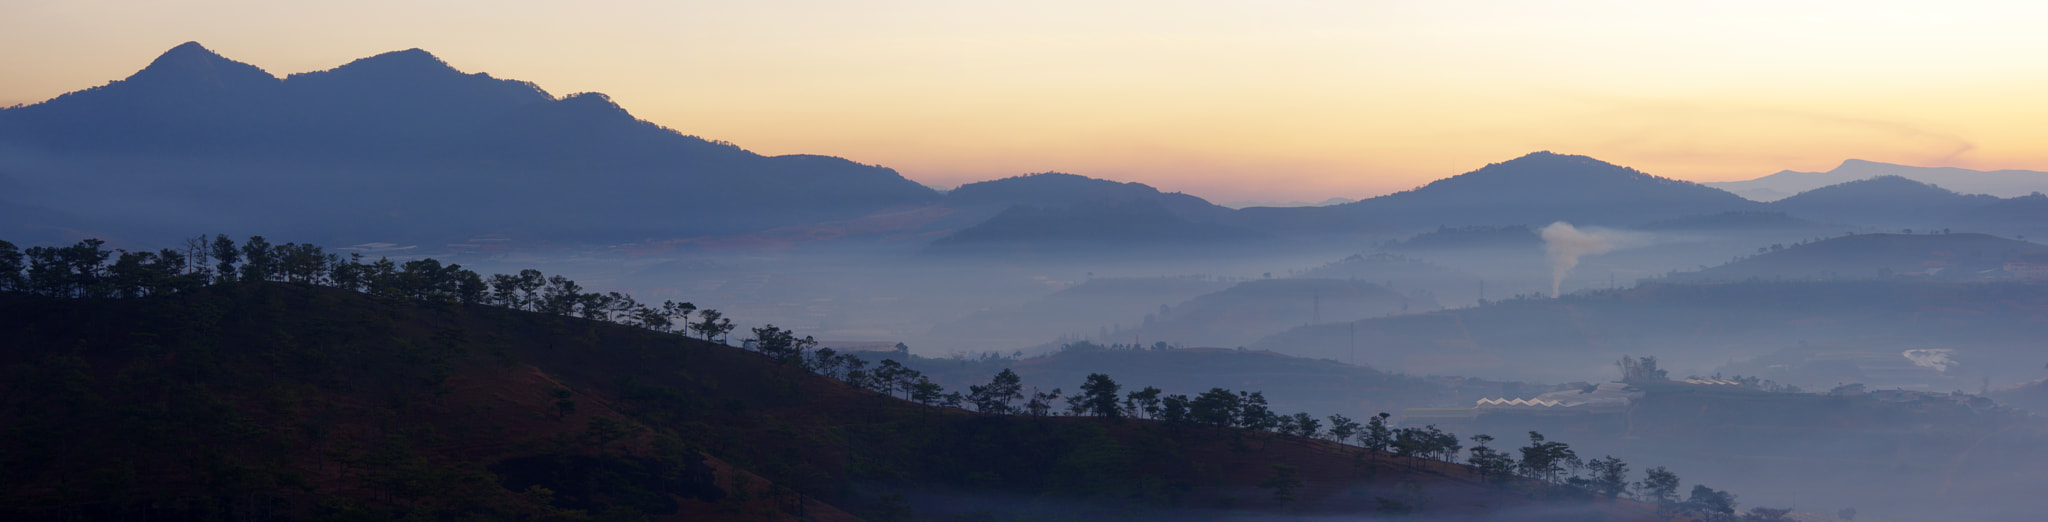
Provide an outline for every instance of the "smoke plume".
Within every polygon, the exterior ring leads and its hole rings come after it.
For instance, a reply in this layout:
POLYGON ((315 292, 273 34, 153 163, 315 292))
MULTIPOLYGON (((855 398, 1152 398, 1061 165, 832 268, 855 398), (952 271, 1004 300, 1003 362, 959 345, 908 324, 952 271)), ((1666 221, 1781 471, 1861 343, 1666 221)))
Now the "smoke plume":
POLYGON ((1598 229, 1581 230, 1566 222, 1559 221, 1540 229, 1553 269, 1553 286, 1552 297, 1557 297, 1560 293, 1562 281, 1578 264, 1581 257, 1606 253, 1639 240, 1641 235, 1626 232, 1598 229))

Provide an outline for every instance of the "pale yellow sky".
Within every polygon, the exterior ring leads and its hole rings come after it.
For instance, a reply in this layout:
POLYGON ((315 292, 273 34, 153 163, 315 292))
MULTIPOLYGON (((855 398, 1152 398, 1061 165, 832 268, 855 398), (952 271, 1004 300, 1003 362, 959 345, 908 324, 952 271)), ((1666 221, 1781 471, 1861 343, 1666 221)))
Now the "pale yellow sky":
POLYGON ((1847 157, 1919 165, 2048 170, 2048 42, 2048 5, 2032 2, 1747 1, 1690 2, 1594 1, 973 1, 941 0, 652 2, 400 1, 311 2, 6 0, 0 11, 0 105, 29 103, 126 76, 175 44, 190 40, 278 75, 324 69, 379 52, 423 47, 464 71, 532 81, 557 94, 603 91, 643 119, 766 154, 816 153, 895 168, 916 181, 945 186, 1048 169, 1146 184, 1220 201, 1359 198, 1400 190, 1537 150, 1584 154, 1662 175, 1700 181, 1747 179, 1783 169, 1826 170, 1847 157))

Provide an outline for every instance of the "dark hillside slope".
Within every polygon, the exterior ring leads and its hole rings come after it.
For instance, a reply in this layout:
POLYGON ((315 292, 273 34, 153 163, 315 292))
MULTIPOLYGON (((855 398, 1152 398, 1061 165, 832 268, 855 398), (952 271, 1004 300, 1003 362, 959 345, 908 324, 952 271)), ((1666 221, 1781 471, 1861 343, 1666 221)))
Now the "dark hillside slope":
POLYGON ((1984 195, 1966 195, 1897 176, 1883 176, 1810 190, 1772 203, 1772 208, 1794 216, 1833 223, 1844 223, 1885 228, 1941 226, 1955 224, 1959 215, 1971 209, 1998 202, 2000 198, 1984 195))
POLYGON ((1012 307, 973 311, 960 318, 936 325, 926 337, 926 341, 967 350, 1011 350, 1048 343, 1060 338, 1083 338, 1099 329, 1139 324, 1145 316, 1161 308, 1204 294, 1227 288, 1231 283, 1211 278, 1199 277, 1115 278, 1102 277, 1087 280, 1049 295, 1012 307))
POLYGON ((1949 280, 1986 280, 2006 277, 2001 268, 2009 261, 2024 255, 2048 250, 2048 246, 1983 234, 1960 233, 1956 234, 1864 234, 1840 237, 1778 249, 1705 270, 1669 275, 1673 281, 1738 281, 1750 279, 1787 280, 1873 279, 1903 277, 1921 277, 1949 280))
POLYGON ((1492 379, 1561 382, 1609 378, 1614 370, 1612 362, 1624 355, 1655 355, 1675 371, 1707 375, 1722 364, 1809 343, 1853 347, 1855 352, 1913 367, 1900 353, 1906 349, 1950 348, 1965 379, 1988 377, 1995 383, 2037 378, 2039 340, 2048 335, 2048 293, 2040 283, 1970 283, 1896 279, 1828 281, 1756 281, 1692 284, 1645 284, 1634 288, 1546 299, 1512 299, 1477 307, 1297 328, 1265 338, 1249 346, 1301 357, 1341 358, 1354 330, 1360 362, 1389 371, 1473 376, 1492 379))
POLYGON ((122 300, 49 298, 0 293, 0 331, 9 341, 0 361, 9 378, 0 397, 0 456, 0 509, 11 519, 149 519, 400 518, 573 519, 567 508, 607 519, 849 520, 835 505, 875 519, 975 516, 1046 518, 1202 519, 1274 513, 1283 506, 1257 485, 1275 475, 1275 464, 1293 465, 1303 482, 1288 509, 1312 514, 1373 512, 1385 497, 1447 518, 1650 519, 1648 509, 1630 502, 1594 501, 1533 484, 1486 485, 1461 466, 1367 454, 1305 439, 1130 420, 997 416, 920 406, 842 384, 752 352, 620 325, 488 307, 395 302, 335 289, 266 283, 210 286, 187 294, 122 300))
POLYGON ((946 193, 940 204, 972 213, 983 212, 979 216, 984 219, 997 211, 1020 205, 1043 207, 1062 207, 1093 201, 1151 200, 1178 216, 1197 222, 1215 222, 1223 220, 1232 213, 1231 209, 1215 205, 1198 197, 1180 193, 1166 193, 1142 183, 1109 181, 1070 174, 1047 172, 967 184, 946 193))
POLYGON ((546 239, 609 240, 743 232, 861 216, 884 208, 931 203, 939 195, 889 169, 820 156, 762 156, 725 143, 688 136, 636 118, 601 94, 583 93, 558 98, 529 83, 458 71, 424 51, 413 49, 364 58, 336 68, 278 78, 253 66, 225 58, 187 42, 128 78, 30 105, 0 110, 0 170, 19 184, 8 199, 105 221, 112 236, 148 227, 241 231, 251 222, 266 222, 267 232, 333 243, 451 239, 509 230, 546 239))
MULTIPOLYGON (((585 321, 492 309, 388 302, 345 291, 268 284, 209 287, 194 294, 127 300, 68 300, 0 293, 0 329, 10 341, 0 360, 9 378, 0 418, 10 428, 0 440, 6 460, 0 506, 7 519, 254 520, 328 518, 363 520, 463 515, 499 519, 559 520, 565 509, 617 517, 643 512, 670 521, 785 509, 761 496, 775 485, 699 452, 703 446, 648 429, 610 408, 618 403, 585 383, 565 380, 535 367, 525 354, 595 349, 687 356, 710 347, 669 336, 649 336, 585 321)), ((820 501, 804 506, 824 519, 853 520, 820 501)))
POLYGON ((1371 281, 1301 278, 1286 278, 1247 281, 1161 309, 1134 328, 1112 333, 1120 338, 1136 336, 1140 344, 1163 341, 1176 346, 1207 347, 1237 347, 1249 344, 1267 335, 1297 326, 1391 315, 1413 310, 1438 309, 1438 304, 1427 293, 1412 296, 1371 281))
POLYGON ((1583 156, 1538 152, 1431 183, 1420 188, 1329 208, 1363 218, 1415 230, 1449 226, 1486 225, 1524 225, 1539 227, 1559 220, 1581 225, 1624 226, 1690 215, 1761 209, 1762 205, 1730 193, 1694 183, 1655 176, 1583 156))
POLYGON ((1214 248, 1218 245, 1260 239, 1262 235, 1246 230, 1214 223, 1193 221, 1176 213, 1155 199, 1093 200, 1062 207, 1015 206, 985 221, 934 241, 927 250, 926 254, 949 255, 977 254, 1065 256, 1087 254, 1155 252, 1159 249, 1214 248))

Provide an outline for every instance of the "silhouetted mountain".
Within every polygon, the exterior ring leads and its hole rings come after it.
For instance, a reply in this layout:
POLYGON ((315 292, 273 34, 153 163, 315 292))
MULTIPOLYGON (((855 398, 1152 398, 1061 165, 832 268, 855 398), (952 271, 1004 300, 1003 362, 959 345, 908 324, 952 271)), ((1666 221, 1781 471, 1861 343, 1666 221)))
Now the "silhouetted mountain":
POLYGON ((178 46, 126 79, 0 113, 0 167, 23 187, 14 199, 114 223, 147 223, 168 228, 238 231, 263 221, 267 230, 334 241, 442 237, 511 229, 537 236, 604 240, 736 232, 862 216, 880 208, 935 202, 938 194, 887 169, 820 156, 760 156, 729 144, 688 136, 639 120, 599 93, 556 98, 533 84, 460 72, 417 48, 360 59, 335 69, 277 78, 255 67, 223 58, 192 42, 178 46))
POLYGON ((1126 250, 1130 248, 1207 244, 1222 241, 1241 241, 1262 237, 1257 233, 1225 225, 1192 221, 1174 212, 1156 199, 1087 200, 1064 207, 1015 206, 982 223, 966 228, 932 243, 931 252, 1030 253, 1056 253, 1073 250, 1126 250))
POLYGON ((1439 305, 1429 296, 1412 297, 1374 282, 1332 279, 1287 278, 1249 281, 1160 309, 1157 314, 1148 314, 1136 328, 1110 332, 1110 339, 1134 338, 1144 343, 1165 342, 1175 346, 1210 347, 1234 347, 1247 345, 1265 336, 1299 326, 1398 314, 1410 310, 1435 310, 1439 305))
POLYGON ((1999 201, 1997 197, 1982 195, 1965 195, 1898 176, 1881 176, 1812 190, 1771 203, 1770 207, 1796 216, 1830 222, 1890 228, 1902 226, 1922 228, 1950 223, 1962 212, 1999 201))
POLYGON ((2048 196, 2038 193, 2029 195, 2014 197, 1993 202, 1958 213, 1957 220, 1963 226, 1992 231, 2048 238, 2048 196))
POLYGON ((1816 280, 1921 277, 1954 280, 1980 280, 2005 278, 2001 268, 2008 261, 2025 254, 2048 251, 2048 246, 1976 233, 1949 234, 1861 234, 1780 248, 1748 258, 1704 270, 1670 275, 1670 279, 1684 281, 1737 281, 1751 279, 1776 280, 1816 280))
POLYGON ((1821 228, 1821 224, 1808 220, 1790 216, 1782 212, 1739 211, 1695 216, 1689 216, 1659 221, 1635 227, 1642 230, 1659 231, 1725 231, 1748 232, 1810 229, 1821 228))
MULTIPOLYGON (((1881 280, 1749 281, 1688 284, 1651 283, 1624 290, 1568 295, 1564 298, 1506 299, 1484 306, 1301 327, 1267 337, 1247 346, 1302 357, 1343 359, 1354 334, 1361 363, 1392 372, 1472 376, 1490 379, 1557 382, 1604 378, 1614 367, 1599 363, 1630 355, 1655 355, 1674 371, 1704 374, 1728 362, 1765 355, 1803 342, 1837 344, 1855 352, 1897 355, 1903 350, 1933 347, 1956 350, 1956 359, 1973 361, 1969 379, 1987 375, 2000 382, 2035 378, 2038 372, 2039 307, 2048 304, 2043 284, 2020 282, 1945 282, 1914 277, 1881 280)), ((1939 386, 1954 383, 1944 378, 1919 384, 1939 386)))
POLYGON ((926 340, 966 350, 1010 350, 1047 344, 1061 338, 1087 338, 1101 329, 1140 324, 1147 315, 1194 297, 1227 288, 1232 283, 1207 277, 1104 278, 1091 279, 1015 307, 976 311, 958 319, 935 325, 926 340))
POLYGON ((1398 251, 1494 249, 1524 251, 1539 251, 1544 247, 1542 238, 1528 226, 1521 225, 1441 227, 1436 230, 1417 234, 1408 238, 1386 244, 1385 249, 1398 251))
POLYGON ((1019 205, 1045 207, 1060 207, 1095 201, 1152 200, 1176 214, 1192 220, 1215 221, 1230 213, 1230 209, 1212 204, 1198 197, 1180 193, 1165 193, 1143 183, 1110 181, 1070 174, 1049 172, 967 184, 946 193, 940 203, 955 208, 995 207, 1000 210, 1019 205))
POLYGON ((1689 182, 1654 176, 1587 157, 1539 152, 1456 176, 1438 180, 1420 188, 1334 207, 1358 217, 1411 229, 1469 225, 1518 225, 1541 226, 1560 220, 1580 225, 1622 226, 1690 215, 1761 209, 1759 204, 1720 190, 1689 182))
POLYGON ((1985 194, 2003 197, 2013 197, 2048 190, 2048 172, 2016 170, 1981 171, 1948 167, 1917 167, 1850 159, 1828 172, 1799 172, 1787 170, 1756 179, 1742 181, 1703 183, 1708 186, 1726 190, 1756 201, 1773 201, 1822 187, 1881 176, 1898 176, 1929 184, 1937 185, 1966 194, 1985 194))

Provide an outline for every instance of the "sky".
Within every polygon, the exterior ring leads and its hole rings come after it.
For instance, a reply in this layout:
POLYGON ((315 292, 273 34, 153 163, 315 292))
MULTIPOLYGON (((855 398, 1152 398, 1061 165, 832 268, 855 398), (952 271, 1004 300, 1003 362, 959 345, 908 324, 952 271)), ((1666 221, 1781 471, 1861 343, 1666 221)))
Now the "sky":
POLYGON ((765 154, 826 154, 894 168, 913 180, 940 187, 1034 172, 1059 171, 1151 185, 1220 201, 1319 201, 1333 197, 1361 198, 1402 190, 1539 150, 1590 156, 1663 176, 1696 181, 1746 180, 1781 170, 1825 171, 1850 158, 1915 165, 2048 170, 2048 65, 2048 2, 1751 1, 1145 1, 769 0, 723 1, 354 1, 350 2, 6 0, 0 12, 0 106, 30 103, 127 76, 176 44, 191 41, 279 75, 330 68, 385 51, 424 48, 461 70, 535 82, 552 93, 603 92, 642 119, 765 154))

